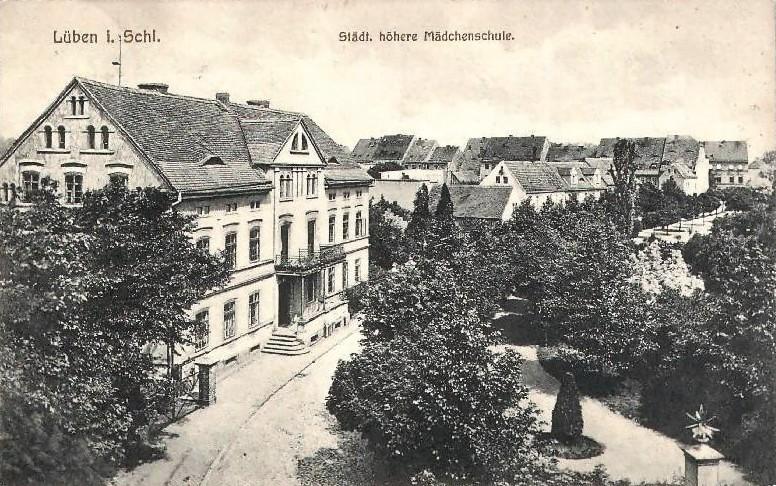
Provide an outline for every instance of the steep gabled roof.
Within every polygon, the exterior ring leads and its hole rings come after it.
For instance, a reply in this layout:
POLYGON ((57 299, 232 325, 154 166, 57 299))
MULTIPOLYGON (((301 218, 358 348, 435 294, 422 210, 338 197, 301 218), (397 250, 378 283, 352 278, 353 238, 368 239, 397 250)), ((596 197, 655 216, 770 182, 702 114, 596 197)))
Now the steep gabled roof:
POLYGON ((438 144, 436 140, 418 138, 412 143, 411 143, 407 150, 404 158, 404 162, 422 162, 426 161, 434 149, 438 144))
POLYGON ((549 147, 547 157, 547 162, 558 162, 581 161, 588 157, 592 157, 596 152, 597 146, 593 145, 565 144, 553 143, 549 147))
POLYGON ((451 163, 460 152, 457 146, 447 145, 445 146, 440 146, 436 147, 429 158, 429 162, 440 163, 451 163))
POLYGON ((535 193, 561 192, 566 190, 567 185, 558 173, 557 169, 546 163, 539 162, 507 161, 503 163, 522 187, 525 192, 530 194, 535 193))
POLYGON ((700 143, 691 136, 685 136, 673 135, 666 138, 663 154, 663 163, 677 163, 685 165, 687 168, 692 169, 695 167, 700 151, 700 143))
MULTIPOLYGON (((636 166, 640 169, 659 168, 662 163, 666 137, 644 137, 633 139, 636 144, 636 166)), ((620 138, 602 138, 595 152, 594 157, 601 158, 612 158, 614 155, 614 146, 620 138)))
POLYGON ((547 137, 542 136, 516 137, 509 136, 507 137, 491 137, 487 139, 480 153, 480 160, 489 161, 538 161, 542 156, 542 151, 547 137))
POLYGON ((164 175, 175 189, 185 192, 215 190, 233 187, 260 186, 269 184, 262 172, 251 167, 251 158, 244 140, 238 117, 228 112, 216 101, 111 85, 77 77, 80 85, 93 101, 164 175), (218 157, 223 161, 223 165, 203 165, 203 161, 212 157, 218 157))
MULTIPOLYGON (((456 218, 501 219, 510 197, 513 187, 499 186, 455 185, 448 186, 453 204, 453 214, 456 218)), ((435 208, 438 203, 442 187, 437 185, 429 193, 429 207, 435 208)))
POLYGON ((295 120, 240 120, 240 126, 244 133, 245 139, 251 159, 254 164, 271 164, 275 159, 289 138, 300 124, 300 120, 295 120))
POLYGON ((457 166, 452 169, 455 171, 474 172, 479 173, 480 169, 480 165, 481 153, 487 140, 484 136, 479 138, 470 138, 467 143, 457 166))
POLYGON ((748 145, 746 141, 706 141, 702 143, 704 147, 706 155, 709 159, 711 163, 717 162, 734 163, 748 163, 748 145))

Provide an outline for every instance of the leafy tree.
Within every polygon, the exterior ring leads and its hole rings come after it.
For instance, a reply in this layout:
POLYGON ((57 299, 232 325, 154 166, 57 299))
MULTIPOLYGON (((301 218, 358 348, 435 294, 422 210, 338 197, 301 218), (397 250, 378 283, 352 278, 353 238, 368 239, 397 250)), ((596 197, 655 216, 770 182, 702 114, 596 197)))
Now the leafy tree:
MULTIPOLYGON (((63 435, 49 447, 68 447, 61 455, 82 451, 81 443, 97 461, 120 462, 146 438, 148 427, 167 403, 170 387, 153 356, 144 351, 156 344, 181 344, 191 342, 196 324, 187 317, 187 310, 209 290, 223 284, 229 275, 222 259, 197 249, 187 236, 193 228, 192 219, 173 210, 169 197, 156 189, 130 191, 117 185, 85 194, 82 208, 63 207, 48 188, 32 196, 34 204, 25 213, 9 208, 0 209, 0 332, 5 338, 0 344, 0 380, 19 382, 19 392, 0 400, 1 423, 9 424, 17 405, 42 421, 39 429, 63 435)), ((47 462, 45 448, 40 448, 40 457, 5 456, 0 467, 0 477, 28 472, 33 478, 47 462)), ((20 428, 8 427, 0 432, 13 445, 27 440, 20 428)))
POLYGON ((632 234, 635 217, 636 195, 636 182, 635 171, 636 145, 634 141, 629 139, 617 140, 614 146, 614 158, 609 170, 614 182, 614 193, 619 225, 628 235, 632 234))
POLYGON ((389 203, 382 197, 378 202, 370 204, 369 228, 370 240, 370 262, 388 271, 394 264, 407 262, 408 256, 408 247, 403 228, 406 224, 409 213, 395 203, 389 203))
POLYGON ((327 407, 344 429, 361 431, 373 449, 397 468, 412 473, 423 469, 460 478, 495 479, 512 476, 523 467, 531 467, 540 460, 534 438, 537 432, 535 408, 525 404, 527 390, 520 380, 520 358, 512 351, 497 355, 487 347, 494 341, 481 331, 478 320, 469 313, 446 319, 436 319, 426 324, 426 333, 416 336, 400 335, 390 341, 366 345, 363 353, 339 364, 327 400, 327 407))
POLYGON ((15 139, 13 138, 7 138, 0 136, 0 157, 5 154, 5 153, 11 146, 15 141, 15 139))
POLYGON ((560 387, 552 413, 552 417, 551 432, 552 436, 566 443, 571 443, 580 439, 583 431, 583 421, 578 389, 573 374, 568 372, 563 375, 560 387))

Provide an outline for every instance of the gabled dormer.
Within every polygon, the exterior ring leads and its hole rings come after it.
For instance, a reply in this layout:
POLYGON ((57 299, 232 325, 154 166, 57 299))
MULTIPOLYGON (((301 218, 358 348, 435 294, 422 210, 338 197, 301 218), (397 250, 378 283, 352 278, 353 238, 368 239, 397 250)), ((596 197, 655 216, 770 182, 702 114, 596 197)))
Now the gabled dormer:
POLYGON ((310 133, 302 121, 297 121, 288 132, 285 141, 271 164, 281 166, 286 165, 316 167, 314 166, 322 167, 326 164, 310 133))

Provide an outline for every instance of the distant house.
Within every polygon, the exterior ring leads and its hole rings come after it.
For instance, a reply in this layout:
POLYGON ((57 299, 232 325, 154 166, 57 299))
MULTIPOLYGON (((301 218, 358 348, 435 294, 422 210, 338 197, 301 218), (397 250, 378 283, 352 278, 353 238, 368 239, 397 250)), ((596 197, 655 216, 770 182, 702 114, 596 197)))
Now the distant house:
POLYGON ((360 139, 356 144, 351 154, 352 159, 366 169, 381 163, 394 162, 406 168, 411 168, 407 165, 422 163, 428 159, 438 144, 435 140, 425 139, 413 135, 397 134, 395 135, 387 135, 377 138, 360 139))
MULTIPOLYGON (((636 145, 636 178, 638 183, 650 183, 660 188, 666 180, 673 179, 686 194, 699 194, 704 192, 709 188, 708 173, 708 160, 705 155, 705 151, 701 143, 689 136, 672 135, 667 137, 645 137, 632 139, 636 145)), ((614 153, 614 146, 620 138, 603 138, 594 154, 595 158, 613 159, 614 153)))
MULTIPOLYGON (((511 216, 515 205, 520 202, 516 198, 517 194, 510 186, 494 186, 466 185, 460 186, 453 185, 448 186, 453 204, 453 216, 458 220, 463 222, 472 221, 507 221, 511 216)), ((435 186, 429 193, 429 207, 433 211, 438 203, 442 186, 435 186)))
POLYGON ((747 141, 706 141, 702 143, 709 162, 710 170, 710 181, 713 186, 721 188, 743 186, 749 183, 749 173, 748 166, 749 162, 747 141))
POLYGON ((750 187, 759 188, 771 188, 773 183, 773 174, 762 160, 756 160, 748 165, 748 175, 747 182, 750 187))
POLYGON ((548 150, 547 157, 547 162, 566 162, 583 161, 595 155, 598 146, 589 144, 582 145, 578 144, 573 144, 551 143, 548 150))
POLYGON ((547 138, 543 136, 510 137, 488 137, 474 138, 469 140, 463 152, 461 165, 459 171, 477 172, 481 181, 500 161, 546 161, 550 144, 547 138))
POLYGON ((425 160, 418 162, 410 162, 408 161, 406 165, 408 169, 419 169, 445 171, 453 171, 462 154, 457 146, 447 145, 445 146, 436 146, 425 160))

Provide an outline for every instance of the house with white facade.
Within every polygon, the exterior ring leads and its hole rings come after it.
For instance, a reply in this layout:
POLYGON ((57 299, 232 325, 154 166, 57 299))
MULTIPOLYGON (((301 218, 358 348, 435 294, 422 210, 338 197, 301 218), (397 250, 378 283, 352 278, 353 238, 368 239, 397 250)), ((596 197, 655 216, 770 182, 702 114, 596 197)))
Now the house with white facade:
POLYGON ((748 145, 746 141, 706 141, 702 143, 709 162, 710 172, 710 183, 716 188, 739 187, 747 185, 750 179, 749 167, 748 145))
POLYGON ((350 321, 342 291, 368 278, 368 200, 372 178, 350 160, 347 150, 332 140, 310 117, 302 113, 272 109, 267 101, 231 102, 227 93, 218 93, 213 100, 169 93, 167 84, 147 83, 132 89, 75 77, 0 159, 0 203, 25 207, 25 193, 38 188, 44 176, 57 181, 63 204, 80 205, 85 191, 101 188, 113 180, 133 188, 152 186, 169 193, 177 210, 197 217, 192 239, 204 251, 223 252, 233 272, 228 285, 207 294, 190 310, 192 318, 202 322, 208 331, 196 337, 195 345, 178 349, 180 366, 195 363, 227 364, 259 351, 290 354, 307 352, 310 347, 350 321))

